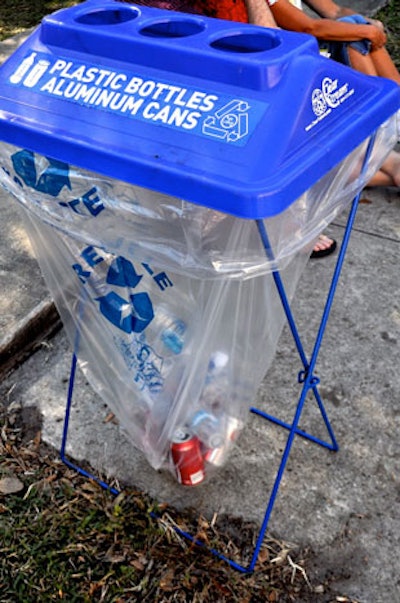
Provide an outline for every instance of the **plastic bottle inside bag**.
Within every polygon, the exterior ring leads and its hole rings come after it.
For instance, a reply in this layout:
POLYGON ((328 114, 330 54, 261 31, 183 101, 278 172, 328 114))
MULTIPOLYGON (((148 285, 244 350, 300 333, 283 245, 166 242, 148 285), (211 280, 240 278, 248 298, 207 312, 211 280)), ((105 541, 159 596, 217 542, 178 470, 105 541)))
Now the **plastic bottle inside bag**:
POLYGON ((187 335, 187 326, 185 320, 179 316, 171 309, 167 305, 161 304, 154 308, 154 317, 146 329, 146 339, 156 350, 162 356, 179 355, 185 347, 187 335))
POLYGON ((200 441, 204 460, 208 463, 215 466, 221 466, 226 462, 229 451, 238 434, 243 426, 243 421, 236 417, 235 385, 230 377, 229 363, 230 357, 225 351, 219 350, 211 355, 208 366, 204 387, 199 399, 197 410, 189 417, 188 426, 196 435, 200 441))
POLYGON ((207 448, 216 448, 222 446, 224 442, 223 424, 218 417, 206 410, 198 410, 190 421, 190 426, 193 432, 199 439, 202 444, 207 448))
POLYGON ((20 82, 28 71, 33 65, 35 61, 35 57, 37 56, 37 52, 32 52, 29 56, 24 59, 13 74, 11 75, 10 80, 11 83, 16 84, 20 82))
POLYGON ((201 409, 205 409, 215 415, 219 415, 224 412, 227 406, 229 394, 230 383, 228 367, 229 359, 229 355, 224 351, 216 351, 211 355, 208 366, 204 387, 200 397, 199 405, 201 409))

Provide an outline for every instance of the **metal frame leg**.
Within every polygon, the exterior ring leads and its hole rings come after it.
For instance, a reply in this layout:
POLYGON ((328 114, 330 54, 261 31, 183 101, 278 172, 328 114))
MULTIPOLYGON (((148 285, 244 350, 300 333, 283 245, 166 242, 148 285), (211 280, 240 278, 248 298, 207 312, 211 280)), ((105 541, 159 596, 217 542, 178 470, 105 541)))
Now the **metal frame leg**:
POLYGON ((96 481, 99 485, 113 494, 117 496, 120 492, 93 474, 85 470, 85 469, 69 460, 66 455, 66 450, 70 420, 71 411, 77 366, 81 332, 80 331, 80 326, 84 312, 86 297, 85 291, 82 288, 81 293, 82 296, 78 305, 78 323, 75 336, 74 349, 72 355, 66 406, 64 418, 62 437, 60 449, 60 458, 65 465, 81 474, 89 479, 96 481))
MULTIPOLYGON (((361 193, 361 190, 353 200, 345 231, 322 316, 310 360, 308 361, 301 341, 279 271, 274 271, 273 276, 303 367, 298 376, 299 383, 303 383, 302 389, 292 424, 288 424, 254 407, 250 408, 252 412, 289 430, 289 434, 266 509, 263 521, 257 539, 252 559, 248 567, 248 572, 254 570, 280 485, 287 463, 295 435, 299 435, 333 451, 337 451, 339 447, 318 390, 319 379, 313 374, 332 306, 355 218, 361 193), (310 390, 312 390, 332 443, 326 442, 299 429, 298 425, 307 395, 310 390)), ((267 257, 274 259, 263 220, 257 220, 257 224, 260 235, 267 257)), ((365 154, 361 171, 362 176, 365 171, 375 142, 376 132, 370 138, 365 154)))
POLYGON ((89 479, 96 481, 99 485, 108 490, 114 495, 118 495, 119 491, 102 480, 79 466, 71 462, 66 456, 66 447, 68 435, 70 417, 73 395, 76 374, 77 362, 77 356, 74 350, 72 357, 68 389, 66 408, 64 418, 63 430, 60 451, 60 458, 68 467, 76 471, 89 479))
MULTIPOLYGON (((243 573, 250 573, 254 570, 265 535, 294 439, 298 435, 332 451, 337 451, 339 447, 318 390, 319 380, 314 374, 315 367, 330 313, 356 214, 361 191, 353 201, 339 253, 310 360, 308 360, 304 350, 279 271, 274 271, 273 276, 289 326, 297 348, 303 368, 298 375, 298 381, 303 384, 293 420, 291 424, 286 423, 277 418, 254 407, 250 408, 251 412, 288 430, 289 434, 266 509, 263 521, 259 531, 250 564, 246 567, 233 561, 215 549, 209 547, 185 531, 175 528, 177 533, 199 546, 204 547, 217 557, 225 561, 233 568, 243 573), (330 439, 330 443, 301 430, 298 426, 307 396, 310 390, 312 390, 330 439)), ((120 492, 108 484, 67 459, 65 455, 76 370, 79 341, 79 332, 78 330, 72 360, 60 455, 62 461, 69 467, 88 478, 94 480, 116 496, 120 492)), ((273 259, 273 255, 263 220, 256 220, 260 236, 266 253, 269 259, 273 259)), ((370 139, 363 163, 362 174, 366 168, 375 140, 375 134, 370 139)))
MULTIPOLYGON (((60 449, 60 457, 64 464, 78 473, 89 479, 94 481, 114 495, 118 495, 120 491, 105 482, 93 474, 76 464, 71 462, 66 455, 66 447, 67 443, 73 394, 74 389, 77 365, 77 357, 78 349, 75 347, 72 357, 68 388, 66 408, 65 412, 61 446, 60 449)), ((177 534, 186 538, 196 545, 205 548, 217 557, 225 561, 235 569, 242 572, 247 573, 249 570, 238 564, 215 549, 208 547, 201 541, 192 536, 191 534, 175 527, 177 534)), ((157 514, 151 511, 150 516, 157 518, 157 514)))

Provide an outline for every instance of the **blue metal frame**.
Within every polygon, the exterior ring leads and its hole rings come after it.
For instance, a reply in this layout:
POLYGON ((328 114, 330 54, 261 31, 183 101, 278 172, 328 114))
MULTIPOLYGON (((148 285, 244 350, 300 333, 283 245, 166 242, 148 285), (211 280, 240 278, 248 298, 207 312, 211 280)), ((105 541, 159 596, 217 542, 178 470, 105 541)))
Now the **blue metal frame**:
MULTIPOLYGON (((251 560, 247 567, 237 563, 215 549, 208 547, 190 534, 175 527, 176 532, 197 545, 207 549, 217 557, 225 561, 233 568, 243 573, 250 573, 254 570, 265 535, 294 439, 298 435, 332 451, 338 451, 339 447, 318 390, 319 378, 315 376, 314 372, 324 333, 326 328, 354 222, 361 192, 353 200, 339 252, 311 357, 307 359, 279 271, 274 271, 273 276, 289 326, 297 348, 303 368, 298 375, 298 382, 302 384, 302 389, 292 423, 286 423, 275 417, 254 407, 249 410, 253 413, 289 431, 288 437, 259 532, 251 560), (329 435, 330 443, 301 430, 298 426, 307 396, 311 389, 313 393, 329 435)), ((77 356, 79 345, 79 333, 77 333, 71 367, 65 416, 60 455, 62 461, 68 466, 88 478, 94 480, 113 494, 118 495, 119 491, 97 477, 67 459, 66 454, 66 447, 77 362, 77 356)), ((267 256, 271 259, 273 255, 263 219, 256 221, 260 236, 267 256)), ((361 172, 364 175, 375 140, 375 133, 369 140, 361 172)))

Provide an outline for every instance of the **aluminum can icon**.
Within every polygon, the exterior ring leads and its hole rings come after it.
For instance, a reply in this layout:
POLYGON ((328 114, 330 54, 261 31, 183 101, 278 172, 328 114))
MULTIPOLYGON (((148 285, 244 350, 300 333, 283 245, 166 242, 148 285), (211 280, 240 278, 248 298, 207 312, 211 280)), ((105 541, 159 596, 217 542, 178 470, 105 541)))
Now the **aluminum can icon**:
POLYGON ((171 455, 173 463, 179 483, 190 486, 194 486, 202 482, 205 478, 204 463, 199 440, 191 431, 184 428, 179 428, 174 432, 171 444, 171 455))
POLYGON ((50 65, 49 61, 41 59, 36 64, 30 71, 24 80, 23 84, 27 87, 31 88, 35 86, 39 81, 42 76, 47 70, 50 65))

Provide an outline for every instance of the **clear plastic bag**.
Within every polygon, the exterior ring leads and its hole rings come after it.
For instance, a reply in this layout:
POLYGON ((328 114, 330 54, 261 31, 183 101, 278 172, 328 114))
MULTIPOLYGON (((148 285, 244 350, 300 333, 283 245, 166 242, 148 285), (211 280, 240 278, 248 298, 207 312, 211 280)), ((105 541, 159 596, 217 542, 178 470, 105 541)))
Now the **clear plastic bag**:
POLYGON ((292 297, 317 235, 352 199, 383 161, 396 134, 395 119, 381 127, 375 151, 362 182, 360 172, 366 142, 280 215, 258 222, 239 218, 107 178, 6 144, 0 144, 0 181, 25 208, 27 229, 48 286, 54 298, 70 340, 89 382, 111 408, 131 442, 143 451, 153 468, 167 467, 182 483, 194 485, 203 481, 205 475, 226 462, 231 447, 243 427, 258 388, 274 356, 285 318, 271 271, 279 268, 288 296, 292 297), (260 224, 269 237, 267 241, 260 236, 260 224))
POLYGON ((344 209, 375 173, 397 141, 396 114, 379 128, 373 153, 364 176, 360 176, 367 140, 289 206, 287 210, 264 221, 269 239, 270 251, 267 255, 254 220, 243 219, 207 208, 207 200, 200 206, 184 200, 108 178, 29 151, 0 143, 1 172, 0 180, 28 210, 57 229, 90 245, 104 248, 113 253, 128 258, 139 257, 141 262, 155 265, 165 270, 202 279, 250 278, 271 272, 276 267, 283 268, 295 253, 314 241, 328 223, 344 209))
MULTIPOLYGON (((209 459, 205 465, 208 472, 226 461, 230 447, 245 423, 249 407, 253 404, 259 384, 272 360, 284 321, 283 311, 270 273, 249 279, 201 279, 158 269, 155 265, 144 265, 137 256, 128 259, 82 243, 44 223, 31 214, 26 214, 28 229, 48 286, 53 295, 72 344, 77 351, 81 367, 90 383, 108 404, 119 420, 121 427, 131 441, 142 450, 153 467, 168 466, 174 474, 170 453, 172 440, 177 429, 189 430, 200 439, 202 451, 209 459)), ((292 293, 309 254, 308 250, 296 255, 283 272, 288 291, 292 293)))

